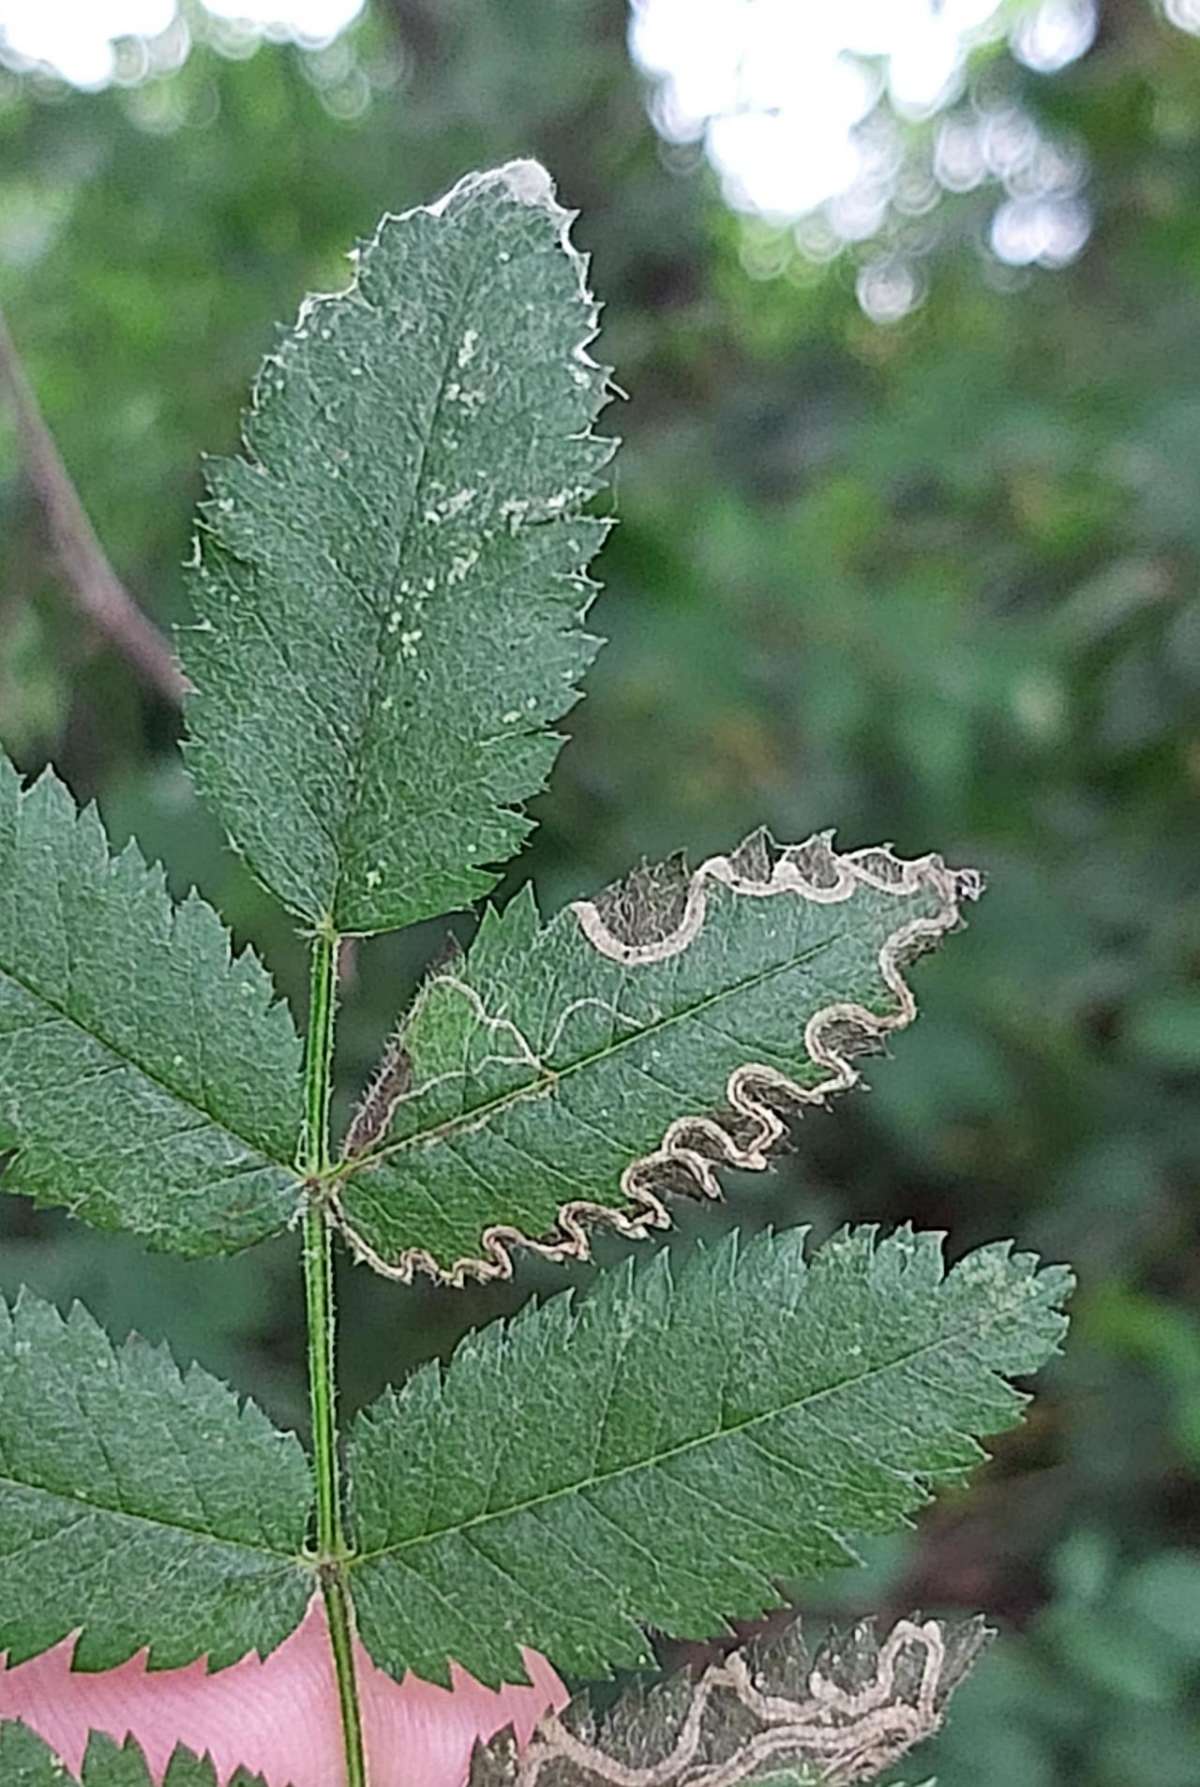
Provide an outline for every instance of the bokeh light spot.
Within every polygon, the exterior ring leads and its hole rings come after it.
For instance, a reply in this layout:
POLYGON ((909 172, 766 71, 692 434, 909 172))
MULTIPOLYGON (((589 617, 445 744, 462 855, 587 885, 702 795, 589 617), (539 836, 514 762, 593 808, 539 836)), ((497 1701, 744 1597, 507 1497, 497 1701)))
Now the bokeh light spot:
MULTIPOLYGON (((15 67, 44 67, 75 87, 96 90, 115 80, 130 81, 130 57, 122 58, 116 46, 125 39, 148 41, 160 38, 180 25, 176 0, 0 0, 0 53, 15 67)), ((364 0, 204 0, 205 9, 216 19, 243 24, 254 37, 266 31, 278 32, 308 46, 329 43, 363 10, 364 0)))
MULTIPOLYGON (((1083 249, 1090 227, 1090 210, 1081 195, 1089 167, 1080 146, 1049 137, 1028 110, 979 83, 972 56, 1004 52, 1039 74, 1055 74, 1092 47, 1098 24, 1096 0, 1041 0, 1021 8, 1000 0, 843 0, 835 7, 800 4, 798 0, 708 0, 699 14, 693 0, 633 0, 629 40, 634 58, 653 83, 649 110, 669 144, 701 144, 731 207, 778 229, 789 225, 789 244, 817 263, 847 251, 862 259, 855 285, 864 311, 878 322, 895 322, 915 308, 924 293, 918 265, 939 238, 931 216, 945 194, 1000 188, 998 209, 979 226, 998 261, 1008 266, 1063 267, 1083 249), (912 128, 936 118, 932 133, 912 128)), ((760 278, 775 259, 757 238, 743 261, 760 278)), ((1171 0, 1171 4, 1200 7, 1200 0, 1171 0)))

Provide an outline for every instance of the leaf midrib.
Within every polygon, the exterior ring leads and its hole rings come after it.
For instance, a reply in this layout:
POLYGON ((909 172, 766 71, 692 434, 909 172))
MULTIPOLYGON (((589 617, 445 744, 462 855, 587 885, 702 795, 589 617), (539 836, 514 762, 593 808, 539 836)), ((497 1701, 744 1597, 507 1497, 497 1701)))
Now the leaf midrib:
MULTIPOLYGON (((379 603, 376 636, 370 669, 366 678, 368 693, 363 705, 352 757, 352 782, 335 836, 337 866, 329 898, 330 921, 336 924, 349 863, 354 855, 353 831, 359 815, 372 722, 381 675, 395 663, 396 649, 387 651, 387 621, 420 509, 433 440, 443 417, 446 391, 454 364, 460 327, 477 286, 488 246, 486 235, 480 241, 463 284, 446 335, 446 349, 415 472, 407 511, 396 527, 395 556, 387 588, 387 600, 379 603)), ((371 601, 368 591, 363 591, 364 600, 371 601)))
POLYGON ((194 1111, 215 1129, 259 1156, 266 1165, 276 1167, 294 1177, 294 1163, 268 1152, 259 1141, 252 1140, 217 1117, 203 1105, 197 1103, 133 1056, 98 1032, 89 1028, 69 1008, 26 981, 9 966, 0 965, 0 979, 6 979, 26 995, 70 1025, 85 1038, 104 1049, 117 1060, 139 1074, 160 1091, 189 1110, 194 1111))
POLYGON ((96 1514, 146 1525, 157 1531, 181 1534, 210 1544, 244 1551, 290 1564, 303 1564, 305 1560, 302 1551, 288 1551, 247 1540, 220 1535, 198 1526, 114 1506, 68 1490, 50 1488, 0 1472, 0 1488, 14 1489, 28 1495, 43 1495, 53 1500, 82 1507, 96 1514))
POLYGON ((476 1128, 510 1105, 538 1096, 580 1072, 613 1057, 623 1049, 666 1031, 672 1026, 691 1019, 730 998, 741 996, 774 978, 808 964, 843 938, 845 932, 836 932, 801 953, 652 1022, 560 1068, 549 1069, 525 1083, 374 1152, 356 1156, 339 1164, 330 1177, 345 1180, 361 1170, 382 1165, 414 1147, 445 1140, 463 1127, 476 1128))
MULTIPOLYGON (((494 1521, 507 1520, 536 1508, 566 1500, 635 1473, 664 1467, 672 1460, 813 1405, 838 1392, 856 1389, 887 1373, 913 1363, 947 1345, 972 1335, 978 1337, 981 1330, 977 1314, 974 1320, 885 1362, 769 1410, 668 1448, 658 1453, 501 1509, 492 1509, 450 1526, 352 1556, 347 1562, 350 1568, 432 1544, 494 1521)), ((1013 1308, 997 1308, 985 1329, 990 1329, 1013 1308)))

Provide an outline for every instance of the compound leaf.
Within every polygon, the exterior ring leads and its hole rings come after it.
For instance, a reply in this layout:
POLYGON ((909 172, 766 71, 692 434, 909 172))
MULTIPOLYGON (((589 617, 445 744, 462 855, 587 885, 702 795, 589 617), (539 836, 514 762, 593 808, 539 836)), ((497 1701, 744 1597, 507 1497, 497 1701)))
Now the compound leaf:
POLYGON ((903 965, 958 923, 960 903, 980 891, 977 876, 948 870, 937 856, 903 863, 884 849, 836 855, 825 836, 777 852, 759 834, 730 856, 713 857, 689 876, 680 864, 644 871, 595 902, 578 902, 542 927, 530 892, 486 915, 466 961, 445 966, 427 982, 352 1130, 341 1179, 330 1187, 331 1209, 353 1248, 378 1269, 405 1278, 418 1268, 453 1281, 507 1274, 512 1243, 525 1240, 558 1255, 586 1250, 582 1218, 604 1217, 629 1231, 664 1222, 662 1191, 718 1192, 716 1165, 761 1169, 784 1131, 784 1116, 855 1082, 851 1055, 909 1023, 915 1012, 903 965))
POLYGON ((195 1366, 181 1376, 166 1351, 133 1337, 117 1350, 79 1304, 66 1317, 24 1291, 12 1309, 0 1301, 0 1648, 13 1666, 79 1631, 74 1667, 90 1671, 111 1668, 148 1646, 150 1666, 168 1669, 207 1655, 213 1668, 277 1646, 298 1625, 313 1590, 313 1574, 302 1558, 311 1497, 309 1468, 299 1441, 276 1431, 261 1412, 195 1366))
MULTIPOLYGON (((80 1774, 69 1774, 47 1744, 20 1722, 0 1723, 0 1779, 6 1787, 66 1787, 73 1782, 80 1787, 158 1787, 158 1775, 152 1775, 141 1750, 130 1738, 122 1746, 102 1734, 92 1735, 80 1774)), ((178 1748, 168 1765, 160 1787, 226 1787, 224 1781, 218 1782, 212 1762, 178 1748)), ((229 1780, 227 1787, 266 1787, 260 1777, 240 1772, 229 1780)))
POLYGON ((199 691, 188 704, 192 773, 258 876, 305 921, 345 932, 380 932, 470 903, 486 891, 531 828, 518 806, 542 788, 561 741, 546 731, 577 699, 576 685, 599 643, 579 630, 592 591, 584 573, 607 525, 582 514, 613 448, 589 431, 607 396, 607 374, 585 355, 597 314, 548 175, 532 161, 465 178, 438 204, 384 220, 344 294, 311 299, 258 378, 245 431, 245 457, 211 463, 193 588, 201 622, 181 639, 182 658, 199 691))
POLYGON ((484 1680, 514 1679, 519 1641, 544 1652, 559 1669, 586 1677, 653 1662, 642 1628, 695 1639, 779 1605, 778 1581, 854 1558, 854 1538, 899 1528, 937 1485, 959 1481, 983 1455, 974 1438, 1013 1426, 1025 1399, 1006 1379, 1035 1370, 1059 1342, 1070 1275, 993 1244, 945 1271, 939 1236, 901 1232, 881 1242, 869 1227, 837 1236, 806 1262, 804 1231, 761 1235, 740 1248, 736 1235, 675 1269, 662 1252, 643 1271, 610 1271, 582 1303, 568 1293, 468 1337, 447 1366, 429 1365, 359 1419, 350 1435, 349 1464, 359 1557, 350 1565, 360 1636, 383 1668, 445 1678, 449 1656, 484 1680))
POLYGON ((214 911, 195 894, 173 907, 160 868, 148 868, 132 843, 114 859, 95 811, 78 812, 65 787, 49 772, 23 793, 13 766, 0 756, 0 1152, 14 1150, 2 1188, 66 1209, 101 1227, 133 1230, 155 1247, 192 1255, 233 1252, 285 1226, 298 1202, 293 1160, 301 1114, 300 1044, 265 970, 249 951, 231 960, 229 936, 214 911))

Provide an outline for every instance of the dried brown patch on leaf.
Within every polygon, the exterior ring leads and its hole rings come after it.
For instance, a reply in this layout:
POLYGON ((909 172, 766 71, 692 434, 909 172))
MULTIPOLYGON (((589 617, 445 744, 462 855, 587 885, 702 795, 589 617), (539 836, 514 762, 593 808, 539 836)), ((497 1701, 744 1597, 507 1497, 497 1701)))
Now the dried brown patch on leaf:
POLYGON ((969 1670, 990 1636, 980 1620, 953 1625, 913 1618, 899 1621, 882 1640, 869 1622, 827 1640, 812 1654, 797 1622, 781 1636, 733 1653, 695 1680, 679 1675, 647 1693, 626 1693, 598 1725, 582 1703, 544 1721, 522 1755, 508 1733, 475 1753, 469 1787, 732 1787, 786 1776, 796 1786, 848 1787, 875 1780, 941 1726, 951 1694, 969 1670))
POLYGON ((663 940, 676 932, 684 918, 690 879, 686 858, 679 853, 661 863, 653 864, 644 861, 625 878, 601 892, 592 904, 610 934, 627 947, 663 940))
POLYGON ((380 1062, 351 1118, 342 1146, 342 1159, 357 1158, 379 1143, 386 1133, 396 1106, 409 1090, 412 1082, 412 1063, 399 1034, 390 1038, 380 1062))

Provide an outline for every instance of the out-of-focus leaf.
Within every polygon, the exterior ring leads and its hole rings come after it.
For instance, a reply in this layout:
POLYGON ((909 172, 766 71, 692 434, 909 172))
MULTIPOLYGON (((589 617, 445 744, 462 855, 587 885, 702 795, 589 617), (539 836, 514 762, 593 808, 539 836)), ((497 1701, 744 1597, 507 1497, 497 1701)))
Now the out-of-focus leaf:
POLYGON ((1152 1062, 1170 1070, 1194 1072, 1200 1070, 1200 993, 1181 991, 1149 997, 1138 1003, 1130 1012, 1125 1033, 1127 1044, 1152 1062))

